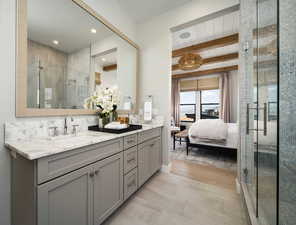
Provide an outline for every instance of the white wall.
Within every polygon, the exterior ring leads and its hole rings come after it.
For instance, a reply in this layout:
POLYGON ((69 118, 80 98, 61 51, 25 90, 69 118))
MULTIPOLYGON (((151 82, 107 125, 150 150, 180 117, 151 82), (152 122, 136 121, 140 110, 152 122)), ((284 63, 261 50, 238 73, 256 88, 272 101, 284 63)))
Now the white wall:
POLYGON ((15 46, 15 16, 14 12, 15 8, 15 1, 9 0, 0 0, 0 28, 1 32, 0 39, 0 66, 1 70, 0 75, 0 91, 1 89, 0 98, 0 156, 0 225, 10 225, 10 158, 8 152, 4 147, 4 122, 13 120, 15 113, 15 75, 15 56, 14 52, 15 46))
MULTIPOLYGON (((172 43, 170 29, 174 27, 190 21, 210 14, 232 6, 238 4, 239 0, 213 0, 209 1, 201 0, 195 0, 179 8, 170 11, 147 22, 137 25, 137 41, 140 46, 140 79, 139 92, 140 106, 141 106, 145 96, 148 95, 153 95, 154 103, 154 107, 158 109, 159 113, 165 116, 166 122, 166 126, 165 131, 168 131, 170 123, 170 104, 171 98, 170 94, 171 82, 170 78, 171 70, 171 57, 172 43)), ((168 152, 169 132, 165 132, 163 146, 165 150, 163 156, 165 164, 168 164, 168 152)))

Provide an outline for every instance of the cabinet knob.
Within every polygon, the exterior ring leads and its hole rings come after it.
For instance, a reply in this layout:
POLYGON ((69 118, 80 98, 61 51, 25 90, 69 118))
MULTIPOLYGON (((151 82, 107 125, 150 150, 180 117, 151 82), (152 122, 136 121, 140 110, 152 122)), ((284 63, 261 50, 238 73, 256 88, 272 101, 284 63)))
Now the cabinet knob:
POLYGON ((91 177, 94 177, 94 174, 96 173, 92 172, 88 175, 91 177))
POLYGON ((98 170, 96 170, 95 173, 95 175, 98 175, 100 171, 98 170))

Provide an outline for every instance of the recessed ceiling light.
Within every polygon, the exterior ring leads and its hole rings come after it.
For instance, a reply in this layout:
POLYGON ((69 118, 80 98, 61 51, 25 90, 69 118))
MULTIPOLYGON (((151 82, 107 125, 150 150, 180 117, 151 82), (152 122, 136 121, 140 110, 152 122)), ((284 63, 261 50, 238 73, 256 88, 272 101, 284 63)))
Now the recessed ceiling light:
POLYGON ((60 44, 59 43, 59 41, 55 40, 53 40, 53 43, 56 45, 60 44))
POLYGON ((100 59, 104 62, 107 60, 104 58, 100 59))
POLYGON ((97 30, 93 28, 91 29, 91 33, 95 33, 93 34, 97 33, 97 30))
POLYGON ((178 36, 182 39, 186 39, 190 37, 191 35, 189 32, 185 32, 179 35, 181 36, 178 36))

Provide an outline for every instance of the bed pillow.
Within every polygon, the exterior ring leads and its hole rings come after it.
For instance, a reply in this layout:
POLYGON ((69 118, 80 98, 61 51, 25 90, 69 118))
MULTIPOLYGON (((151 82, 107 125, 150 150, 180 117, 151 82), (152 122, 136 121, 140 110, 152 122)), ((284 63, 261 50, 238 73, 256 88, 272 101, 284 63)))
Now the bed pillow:
POLYGON ((217 119, 203 119, 198 121, 192 125, 189 131, 189 135, 194 138, 198 138, 216 140, 226 140, 227 138, 228 129, 227 125, 224 121, 217 119))

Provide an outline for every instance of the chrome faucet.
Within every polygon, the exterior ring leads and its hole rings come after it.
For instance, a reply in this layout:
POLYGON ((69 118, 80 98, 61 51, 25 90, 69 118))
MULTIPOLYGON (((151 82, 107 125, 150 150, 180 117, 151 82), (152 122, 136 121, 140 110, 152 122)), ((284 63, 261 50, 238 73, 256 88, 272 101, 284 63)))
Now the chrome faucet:
MULTIPOLYGON (((64 119, 64 135, 68 135, 69 134, 68 131, 68 119, 66 116, 64 119)), ((74 118, 73 117, 69 117, 71 118, 71 122, 75 121, 74 120, 74 118)))

